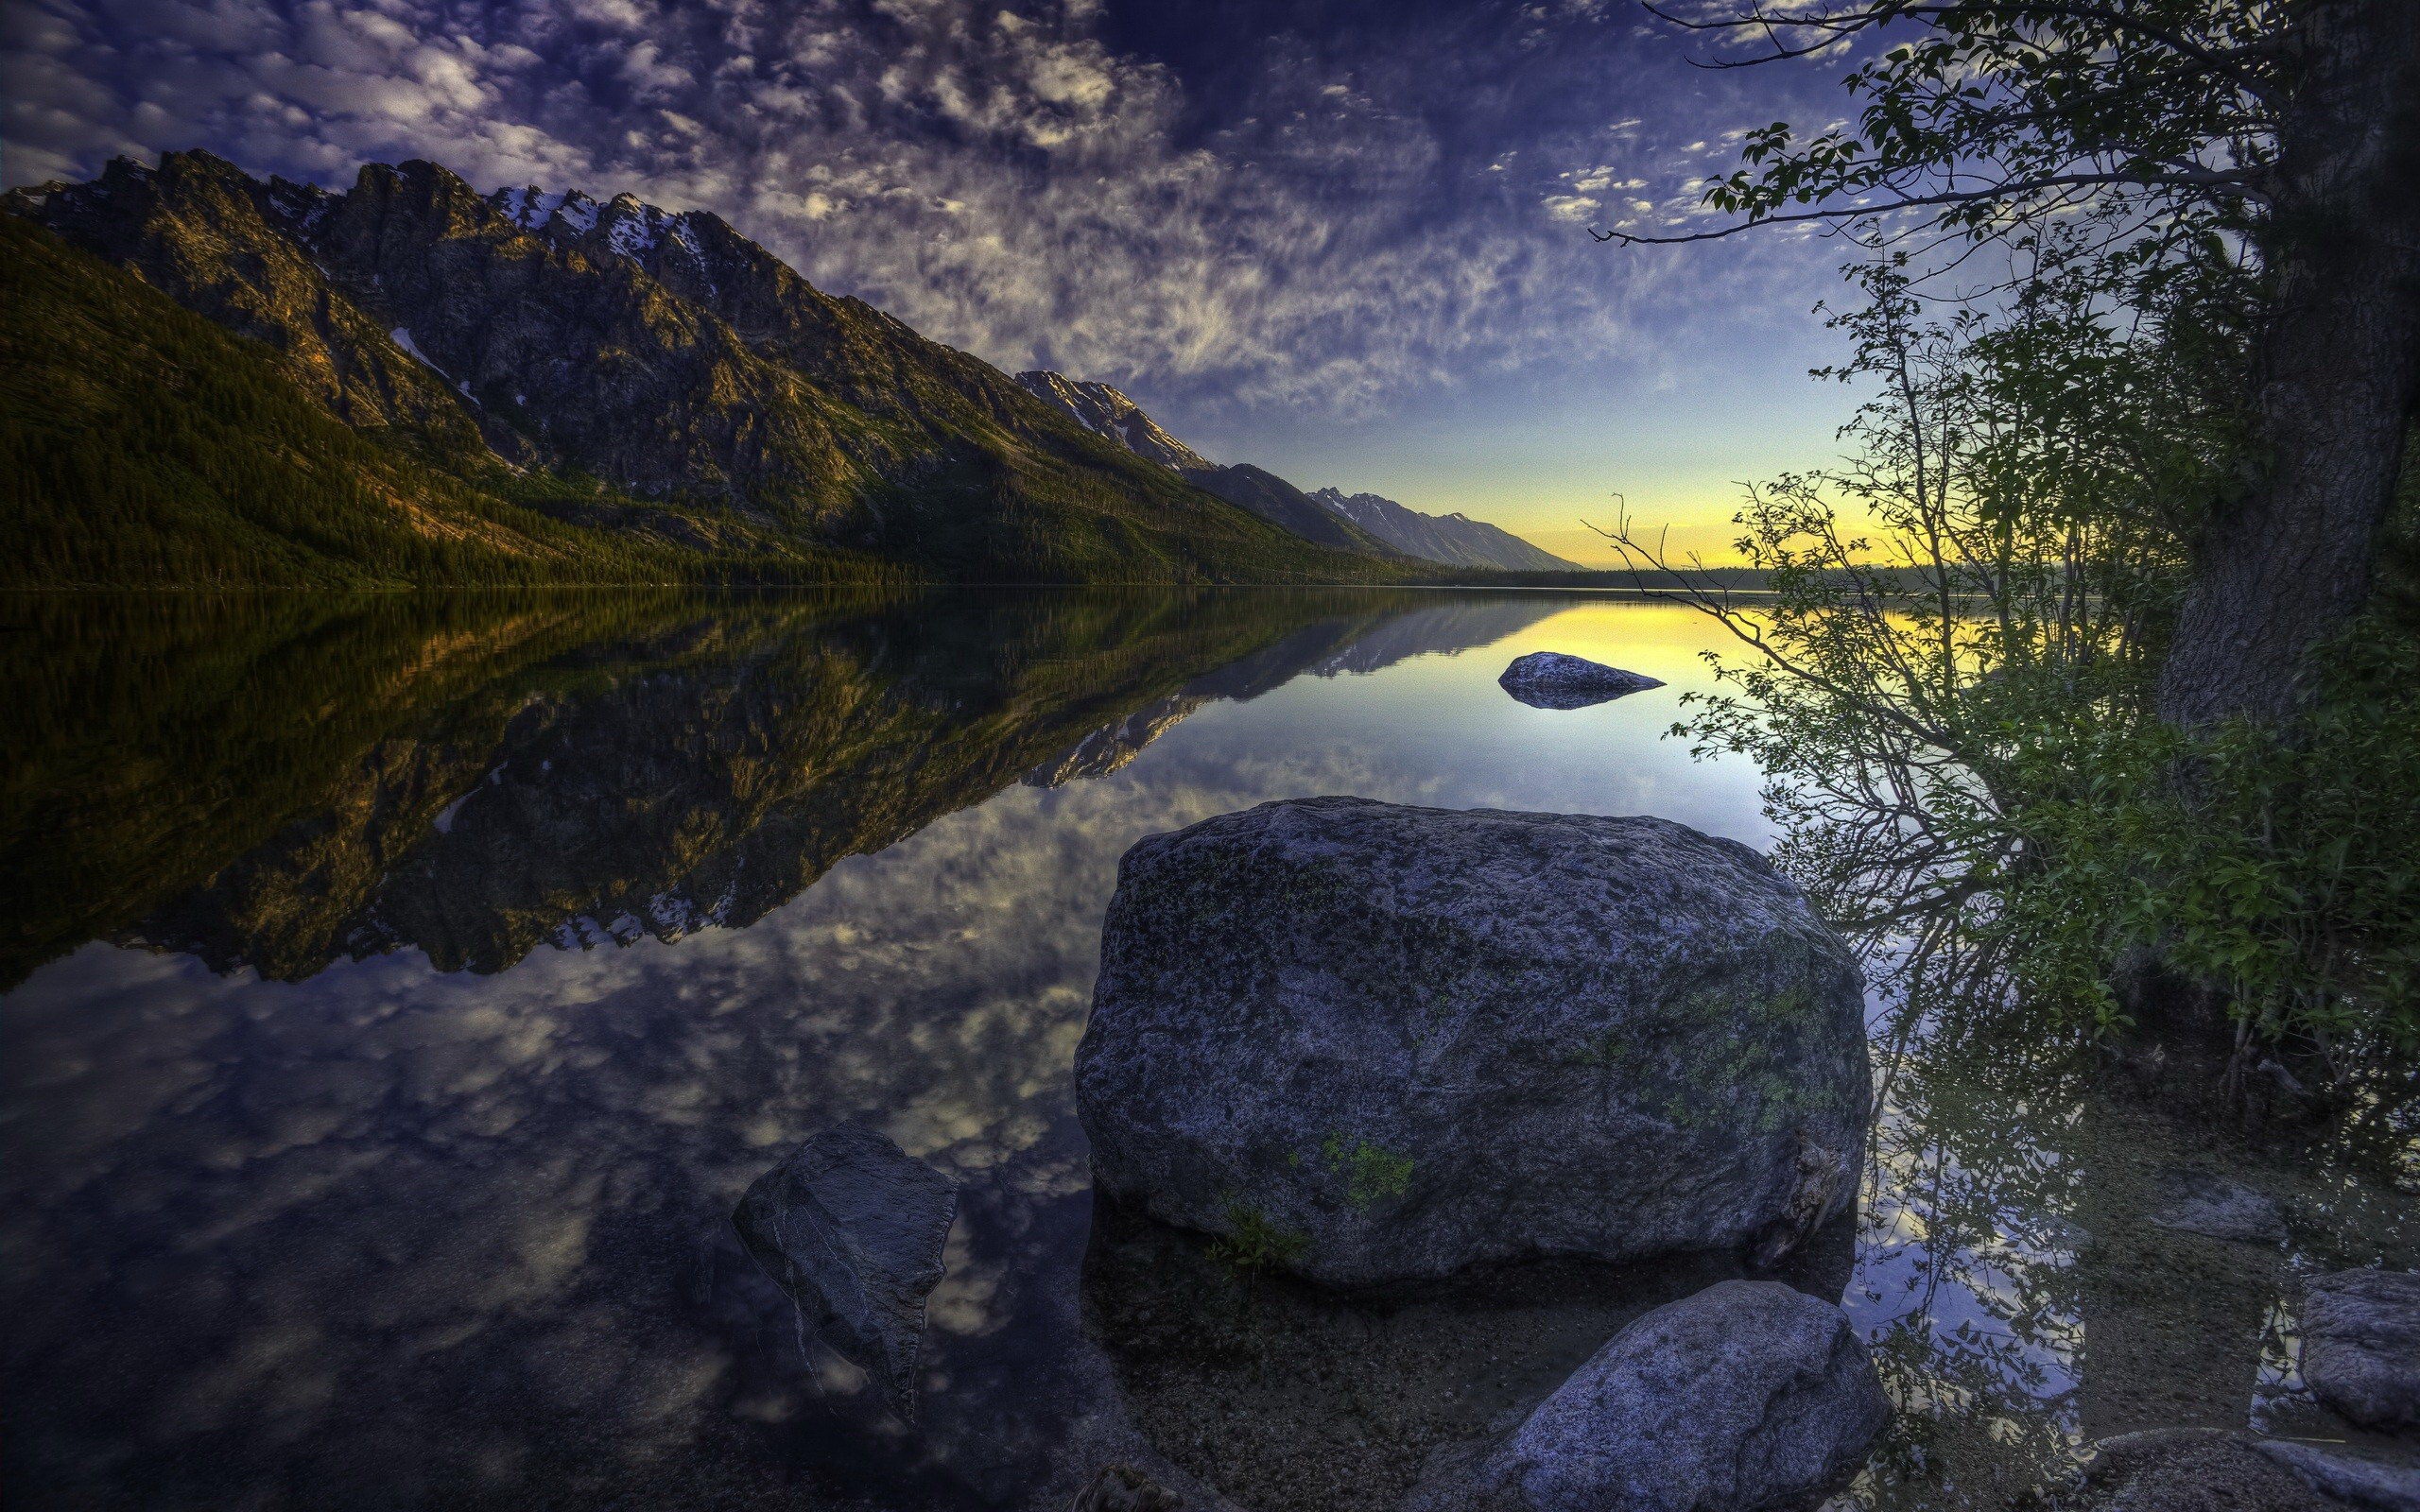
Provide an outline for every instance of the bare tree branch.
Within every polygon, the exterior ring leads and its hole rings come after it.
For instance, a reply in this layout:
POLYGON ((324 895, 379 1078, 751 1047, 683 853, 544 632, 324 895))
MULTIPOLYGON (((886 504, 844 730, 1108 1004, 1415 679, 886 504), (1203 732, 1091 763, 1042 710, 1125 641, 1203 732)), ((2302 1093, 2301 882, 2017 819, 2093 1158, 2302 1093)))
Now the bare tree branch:
POLYGON ((1672 245, 1723 239, 1752 230, 1785 224, 1841 221, 1886 215, 1908 209, 1971 204, 2014 198, 2053 188, 2090 186, 2166 187, 2189 188, 2215 195, 2230 195, 2265 204, 2270 196, 2255 182, 2255 171, 2207 169, 2190 173, 2175 170, 2154 175, 2116 172, 2068 173, 2010 181, 1985 189, 1950 191, 1926 196, 1910 196, 1879 205, 1840 207, 1754 218, 1707 232, 1664 236, 1587 229, 1595 240, 1632 245, 1672 245))

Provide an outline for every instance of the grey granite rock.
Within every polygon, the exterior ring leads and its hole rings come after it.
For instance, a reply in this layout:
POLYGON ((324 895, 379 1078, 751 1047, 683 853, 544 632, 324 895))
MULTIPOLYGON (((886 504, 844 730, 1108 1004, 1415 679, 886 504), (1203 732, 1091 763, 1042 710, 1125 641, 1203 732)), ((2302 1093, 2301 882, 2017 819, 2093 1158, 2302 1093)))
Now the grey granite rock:
POLYGON ((2306 1382, 2323 1403, 2353 1422, 2378 1428, 2420 1427, 2420 1273, 2360 1268, 2325 1275, 2307 1281, 2301 1321, 2301 1368, 2306 1382))
POLYGON ((751 1186, 735 1212, 735 1222, 749 1250, 798 1304, 810 1330, 839 1353, 865 1368, 895 1411, 912 1418, 923 1340, 925 1298, 943 1274, 943 1248, 956 1214, 957 1194, 947 1179, 871 1129, 840 1125, 818 1133, 751 1186))
POLYGON ((1077 1093, 1099 1187, 1164 1222, 1222 1236, 1246 1258, 1337 1285, 1443 1277, 1478 1263, 1547 1255, 1614 1260, 1749 1245, 1773 1259, 1850 1202, 1870 1091, 1858 974, 1846 950, 1790 885, 1749 849, 1659 819, 1445 811, 1332 797, 1270 804, 1141 841, 1127 853, 1106 923, 1093 1017, 1076 1057, 1077 1093))
POLYGON ((1517 700, 1539 708, 1564 710, 1584 707, 1664 685, 1660 680, 1564 653, 1543 651, 1517 657, 1499 678, 1499 684, 1517 700))
POLYGON ((1476 1465, 1463 1486, 1429 1484, 1412 1501, 1421 1512, 1456 1506, 1516 1509, 1520 1512, 1747 1512, 1805 1503, 1855 1470, 1888 1420, 1890 1406, 1866 1345, 1841 1309, 1774 1281, 1732 1280, 1651 1312, 1618 1333, 1476 1465))

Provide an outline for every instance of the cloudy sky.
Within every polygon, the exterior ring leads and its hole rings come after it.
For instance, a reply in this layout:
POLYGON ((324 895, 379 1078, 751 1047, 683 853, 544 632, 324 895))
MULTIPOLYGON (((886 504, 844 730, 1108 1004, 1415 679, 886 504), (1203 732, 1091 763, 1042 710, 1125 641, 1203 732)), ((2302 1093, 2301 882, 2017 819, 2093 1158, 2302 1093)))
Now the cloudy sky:
POLYGON ((1118 384, 1214 459, 1257 461, 1304 485, 1376 490, 1426 510, 1465 509, 1581 556, 1619 491, 1639 520, 1677 524, 1676 541, 1720 544, 1738 480, 1829 457, 1847 396, 1805 376, 1830 350, 1816 316, 1838 248, 1786 233, 1688 249, 1625 249, 1593 242, 1587 226, 1668 227, 1691 216, 1697 180, 1732 163, 1739 131, 1777 118, 1823 123, 1845 106, 1836 69, 1703 70, 1704 49, 1623 0, 7 0, 0 12, 7 181, 87 176, 111 155, 204 146, 251 168, 342 186, 364 161, 429 157, 485 189, 527 182, 716 210, 828 288, 861 295, 931 335, 1010 369, 1042 365, 1118 384))

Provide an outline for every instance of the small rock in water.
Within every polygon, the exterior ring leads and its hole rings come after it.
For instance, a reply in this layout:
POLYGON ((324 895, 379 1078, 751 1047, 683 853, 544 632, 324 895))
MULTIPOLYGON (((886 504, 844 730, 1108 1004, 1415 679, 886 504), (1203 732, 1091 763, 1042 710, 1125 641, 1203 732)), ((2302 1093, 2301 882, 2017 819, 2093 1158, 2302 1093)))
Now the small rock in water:
POLYGON ((1534 707, 1564 711, 1589 706, 1664 685, 1657 679, 1564 653, 1541 651, 1525 655, 1513 661, 1500 677, 1499 683, 1514 699, 1534 707))
POLYGON ((2183 1171, 2172 1177, 2173 1200, 2148 1220, 2155 1226, 2226 1241, 2266 1245, 2280 1243, 2288 1236, 2282 1211, 2275 1200, 2239 1182, 2206 1173, 2183 1171))
POLYGON ((1748 1246, 1775 1259, 1851 1202, 1870 1087, 1858 973, 1844 944, 1815 917, 1800 891, 1750 849, 1660 819, 1438 810, 1325 797, 1274 803, 1141 841, 1126 854, 1107 918, 1093 1015, 1076 1056, 1077 1096, 1099 1188, 1164 1222, 1219 1236, 1236 1259, 1339 1285, 1438 1278, 1487 1262, 1546 1256, 1611 1260, 1748 1246))
POLYGON ((1621 1332, 1532 1411, 1503 1443, 1479 1459, 1466 1485, 1430 1485, 1409 1503, 1419 1512, 1499 1505, 1526 1512, 1720 1512, 1804 1503, 1857 1469, 1890 1417, 1889 1402, 1864 1341, 1841 1309, 1774 1281, 1732 1280, 1651 1312, 1621 1332))
POLYGON ((956 1214, 957 1194, 947 1179, 871 1129, 841 1125, 818 1133, 751 1186, 735 1212, 735 1222, 749 1250, 801 1308, 810 1328, 839 1353, 866 1369, 895 1411, 912 1418, 923 1339, 925 1298, 943 1274, 943 1249, 956 1214))
POLYGON ((2336 1272, 2308 1280, 2300 1324, 2302 1374, 2321 1402, 2354 1422, 2379 1428, 2420 1427, 2420 1273, 2364 1269, 2336 1272))

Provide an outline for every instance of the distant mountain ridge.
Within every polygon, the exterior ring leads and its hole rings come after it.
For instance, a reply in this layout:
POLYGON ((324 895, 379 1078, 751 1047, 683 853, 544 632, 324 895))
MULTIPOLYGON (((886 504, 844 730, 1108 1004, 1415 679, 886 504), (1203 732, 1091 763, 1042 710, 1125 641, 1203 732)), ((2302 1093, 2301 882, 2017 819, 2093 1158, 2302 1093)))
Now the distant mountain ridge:
POLYGON ((1272 527, 968 354, 932 341, 862 301, 825 294, 715 215, 526 187, 482 195, 434 163, 370 163, 345 192, 250 175, 206 152, 181 152, 151 168, 121 158, 90 183, 13 191, 0 206, 43 232, 6 237, 10 380, 48 404, 12 404, 1 440, 17 462, 0 503, 48 531, 11 582, 381 582, 591 577, 810 577, 900 571, 919 576, 1190 581, 1352 580, 1402 575, 1378 546, 1347 556, 1272 527), (241 340, 246 351, 210 355, 202 334, 143 312, 159 294, 241 340), (239 419, 190 410, 207 374, 240 370, 239 419), (260 487, 310 497, 299 514, 257 503, 260 487), (215 490, 209 480, 233 470, 260 486, 215 490), (96 427, 116 438, 112 448, 78 447, 96 427), (273 410, 280 436, 247 435, 273 410))
POLYGON ((1384 541, 1328 510, 1290 482, 1253 464, 1237 463, 1183 473, 1189 482, 1308 541, 1344 550, 1389 557, 1403 555, 1384 541))
POLYGON ((1442 516, 1428 515, 1371 492, 1347 494, 1333 487, 1314 490, 1309 497, 1405 554, 1459 565, 1521 571, 1577 571, 1579 566, 1497 526, 1457 513, 1442 516))
POLYGON ((1170 435, 1123 392, 1104 383, 1076 380, 1046 369, 1017 373, 1016 381, 1029 391, 1051 401, 1086 427, 1179 472, 1189 481, 1309 541, 1345 550, 1407 556, 1447 565, 1517 571, 1578 571, 1583 569, 1500 528, 1461 515, 1430 516, 1373 493, 1346 494, 1334 487, 1306 492, 1278 475, 1248 463, 1216 465, 1170 435))

